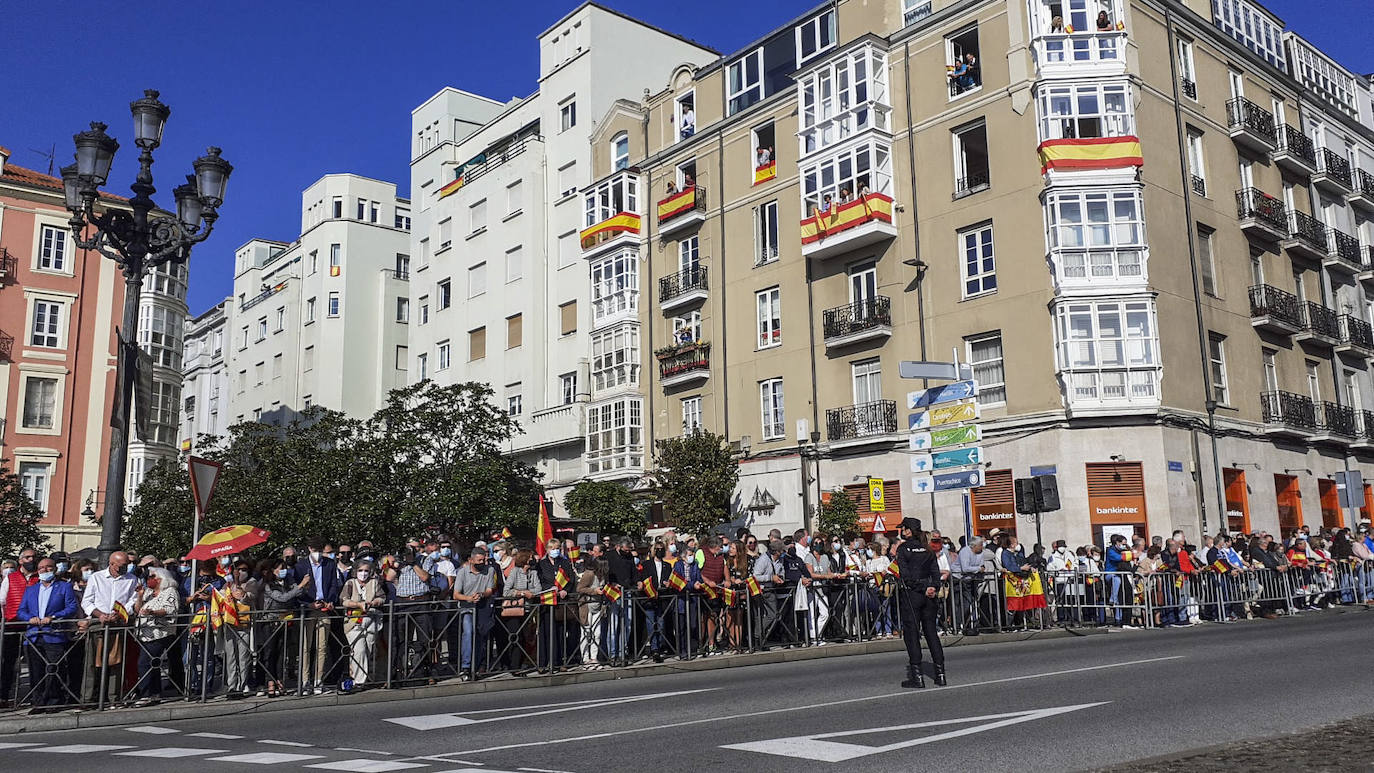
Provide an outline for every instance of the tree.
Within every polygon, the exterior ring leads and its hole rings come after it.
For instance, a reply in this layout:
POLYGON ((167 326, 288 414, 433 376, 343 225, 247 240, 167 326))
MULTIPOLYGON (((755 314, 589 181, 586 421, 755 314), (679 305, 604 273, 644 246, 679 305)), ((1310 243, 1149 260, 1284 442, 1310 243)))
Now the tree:
POLYGON ((842 489, 838 488, 832 491, 828 501, 821 504, 816 531, 832 537, 848 539, 858 535, 858 507, 856 501, 842 489))
POLYGON ((124 522, 121 543, 127 550, 137 555, 152 554, 161 558, 184 555, 190 549, 194 514, 194 504, 189 485, 189 477, 184 465, 177 462, 164 460, 159 462, 148 470, 137 491, 138 498, 124 522))
POLYGON ((710 432, 698 431, 684 436, 657 442, 656 470, 652 473, 667 514, 684 533, 706 536, 731 518, 730 504, 739 476, 738 465, 725 438, 710 432))
POLYGON ((0 556, 13 556, 24 548, 33 548, 45 553, 51 546, 41 532, 39 525, 44 516, 43 510, 25 492, 19 476, 11 471, 6 463, 0 461, 0 556))
POLYGON ((644 506, 625 485, 611 481, 596 481, 587 480, 577 483, 564 497, 564 505, 574 518, 589 522, 597 533, 614 537, 627 536, 637 539, 644 535, 647 524, 644 506))

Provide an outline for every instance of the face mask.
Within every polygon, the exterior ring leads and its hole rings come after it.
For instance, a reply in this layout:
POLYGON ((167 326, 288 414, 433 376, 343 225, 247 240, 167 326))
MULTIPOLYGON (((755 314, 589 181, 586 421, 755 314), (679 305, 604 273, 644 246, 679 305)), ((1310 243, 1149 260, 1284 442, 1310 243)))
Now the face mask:
POLYGON ((500 550, 494 550, 493 555, 494 559, 500 561, 504 553, 500 550))
POLYGON ((190 564, 183 563, 179 565, 180 571, 184 573, 189 571, 191 568, 190 564))
POLYGON ((549 549, 548 554, 551 559, 557 559, 561 557, 561 549, 549 549))
POLYGON ((429 553, 428 556, 430 558, 436 560, 440 557, 440 551, 436 549, 436 550, 429 553))
POLYGON ((359 571, 357 575, 359 580, 365 582, 370 578, 370 572, 363 570, 365 571, 359 571))
POLYGON ((288 570, 283 568, 276 570, 275 574, 278 579, 285 579, 288 573, 288 570))
POLYGON ((0 570, 0 577, 4 577, 10 575, 14 571, 14 567, 7 566, 0 570))
POLYGON ((442 547, 439 552, 441 556, 446 558, 452 556, 452 551, 450 547, 442 547))
POLYGON ((655 548, 653 552, 655 556, 661 559, 665 556, 665 549, 660 547, 661 548, 655 548))
POLYGON ((89 581, 93 574, 93 570, 89 568, 83 570, 82 575, 83 581, 89 581))
POLYGON ((871 558, 875 557, 874 556, 874 552, 870 549, 866 549, 865 551, 866 557, 871 558))
POLYGON ((678 551, 677 545, 675 543, 668 546, 668 552, 672 554, 676 555, 678 551))
POLYGON ((347 563, 351 560, 353 554, 349 553, 340 553, 338 559, 340 562, 347 563))
POLYGON ((55 578, 55 573, 51 571, 39 572, 39 579, 43 582, 50 582, 55 578))
POLYGON ((222 566, 227 566, 231 564, 230 558, 226 556, 219 559, 219 564, 222 566))
POLYGON ((310 557, 312 561, 318 563, 322 557, 320 551, 310 551, 310 557))
POLYGON ((283 556, 283 561, 289 564, 295 564, 297 559, 296 554, 288 554, 283 556))
POLYGON ((335 554, 332 552, 328 552, 324 554, 324 556, 332 560, 335 558, 335 554))
POLYGON ((21 562, 21 566, 24 571, 32 573, 35 569, 36 565, 36 561, 32 560, 29 560, 21 562))
POLYGON ((832 543, 831 547, 834 552, 838 552, 842 549, 842 545, 837 542, 832 543))

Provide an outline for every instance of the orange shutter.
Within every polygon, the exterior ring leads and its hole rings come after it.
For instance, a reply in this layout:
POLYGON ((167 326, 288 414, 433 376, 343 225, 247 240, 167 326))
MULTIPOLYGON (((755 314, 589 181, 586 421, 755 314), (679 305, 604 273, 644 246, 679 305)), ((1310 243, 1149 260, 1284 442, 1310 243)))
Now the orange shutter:
POLYGON ((1225 488, 1225 521, 1228 531, 1232 533, 1250 533, 1250 513, 1248 505, 1248 489, 1244 470, 1229 468, 1223 468, 1225 488))
POLYGON ((1335 481, 1330 479, 1319 479, 1319 495, 1323 526, 1338 529, 1343 526, 1338 491, 1335 481))
POLYGON ((1280 530, 1282 535, 1287 535, 1302 525, 1302 512, 1298 479, 1294 476, 1275 473, 1274 477, 1280 530))
POLYGON ((1148 535, 1148 528, 1142 463, 1137 462, 1086 463, 1087 489, 1091 521, 1094 525, 1101 524, 1135 525, 1139 534, 1148 535))
POLYGON ((1014 482, 1011 469, 986 471, 984 485, 970 491, 971 498, 970 503, 975 534, 985 536, 993 528, 1016 533, 1014 482))

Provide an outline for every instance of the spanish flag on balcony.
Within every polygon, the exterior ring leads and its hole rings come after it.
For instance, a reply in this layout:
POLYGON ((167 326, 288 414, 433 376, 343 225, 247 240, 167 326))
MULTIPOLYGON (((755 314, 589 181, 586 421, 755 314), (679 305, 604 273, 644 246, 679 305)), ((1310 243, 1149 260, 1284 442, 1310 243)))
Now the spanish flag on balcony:
POLYGON ((777 172, 776 162, 775 160, 756 167, 754 174, 754 179, 753 184, 755 186, 776 178, 777 172))
POLYGON ((1137 137, 1128 135, 1120 137, 1046 140, 1040 144, 1038 151, 1043 173, 1052 169, 1070 170, 1075 169, 1107 169, 1144 166, 1141 145, 1137 137))
POLYGON ((660 200, 657 205, 657 216, 660 223, 666 221, 695 207, 697 198, 697 190, 694 186, 660 200))
POLYGON ((814 209, 813 215, 800 223, 802 244, 809 244, 868 222, 876 221, 892 223, 893 199, 881 193, 871 193, 851 201, 831 205, 828 209, 814 209))
POLYGON ((440 188, 438 192, 438 198, 442 199, 457 192, 466 182, 464 171, 460 171, 454 180, 440 188))
POLYGON ((590 249, 598 244, 622 234, 640 234, 641 219, 639 215, 633 213, 621 212, 580 232, 580 242, 583 249, 590 249))

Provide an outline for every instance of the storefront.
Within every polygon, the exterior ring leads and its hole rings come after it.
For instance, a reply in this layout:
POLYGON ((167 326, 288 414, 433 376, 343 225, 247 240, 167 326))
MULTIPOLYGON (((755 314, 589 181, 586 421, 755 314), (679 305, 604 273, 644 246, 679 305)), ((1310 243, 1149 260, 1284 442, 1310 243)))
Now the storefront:
MULTIPOLYGON (((880 511, 874 511, 868 483, 844 486, 844 493, 855 500, 858 510, 858 525, 860 533, 869 534, 894 533, 898 530, 902 517, 901 490, 902 480, 885 480, 882 485, 883 499, 880 511)), ((823 493, 823 501, 828 501, 830 493, 823 493)))
POLYGON ((1244 470, 1232 468, 1223 468, 1226 504, 1226 525, 1228 533, 1250 533, 1250 513, 1248 497, 1248 488, 1244 470))
POLYGON ((1016 521, 1014 487, 1012 469, 986 471, 984 479, 984 486, 971 490, 971 509, 974 534, 986 537, 993 528, 1016 534, 1016 521))
MULTIPOLYGON (((1329 479, 1318 479, 1319 499, 1323 526, 1329 528, 1339 528, 1343 525, 1343 521, 1336 481, 1329 479)), ((1285 533, 1282 537, 1287 538, 1289 534, 1285 533)))
POLYGON ((1292 475, 1280 474, 1275 474, 1274 477, 1280 534, 1287 535, 1302 525, 1302 510, 1298 478, 1292 475))
POLYGON ((1086 463, 1087 489, 1093 537, 1095 542, 1106 544, 1111 534, 1117 533, 1129 536, 1149 537, 1142 463, 1138 462, 1086 463))

